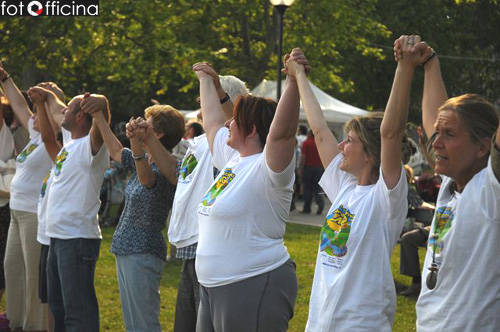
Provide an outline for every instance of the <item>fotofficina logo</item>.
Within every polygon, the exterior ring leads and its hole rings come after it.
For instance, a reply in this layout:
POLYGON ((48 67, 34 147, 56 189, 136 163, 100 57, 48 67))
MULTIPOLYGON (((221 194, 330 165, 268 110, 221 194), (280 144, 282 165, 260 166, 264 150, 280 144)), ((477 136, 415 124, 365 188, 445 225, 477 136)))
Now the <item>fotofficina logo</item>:
POLYGON ((82 16, 99 16, 99 0, 74 0, 70 1, 64 0, 2 0, 0 6, 0 16, 82 16))
POLYGON ((38 16, 43 13, 43 8, 42 4, 38 1, 32 1, 28 4, 27 9, 28 13, 33 16, 38 16))

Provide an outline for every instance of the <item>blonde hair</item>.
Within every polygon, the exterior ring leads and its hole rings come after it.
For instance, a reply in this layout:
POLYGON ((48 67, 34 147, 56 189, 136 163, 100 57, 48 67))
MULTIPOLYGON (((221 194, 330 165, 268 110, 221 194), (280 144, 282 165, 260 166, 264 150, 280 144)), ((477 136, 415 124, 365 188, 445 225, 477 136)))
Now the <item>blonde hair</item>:
POLYGON ((170 105, 154 105, 145 109, 144 113, 146 119, 151 117, 154 131, 159 134, 165 135, 160 140, 167 150, 171 150, 180 140, 183 136, 185 131, 184 118, 180 112, 170 105))

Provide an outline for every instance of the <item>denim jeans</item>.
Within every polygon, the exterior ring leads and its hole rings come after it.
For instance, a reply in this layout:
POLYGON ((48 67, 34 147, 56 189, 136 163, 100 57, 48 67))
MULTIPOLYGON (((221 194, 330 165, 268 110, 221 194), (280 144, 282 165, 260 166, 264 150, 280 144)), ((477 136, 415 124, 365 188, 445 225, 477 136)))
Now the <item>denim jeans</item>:
POLYGON ((95 292, 94 283, 95 268, 99 253, 101 240, 80 238, 70 239, 59 239, 51 238, 47 267, 48 287, 48 302, 55 319, 55 332, 90 332, 99 331, 99 317, 98 304, 95 292))
POLYGON ((116 263, 123 317, 126 331, 135 332, 152 332, 161 331, 161 327, 159 322, 160 304, 160 282, 165 262, 156 256, 151 254, 132 254, 130 255, 116 255, 116 263))

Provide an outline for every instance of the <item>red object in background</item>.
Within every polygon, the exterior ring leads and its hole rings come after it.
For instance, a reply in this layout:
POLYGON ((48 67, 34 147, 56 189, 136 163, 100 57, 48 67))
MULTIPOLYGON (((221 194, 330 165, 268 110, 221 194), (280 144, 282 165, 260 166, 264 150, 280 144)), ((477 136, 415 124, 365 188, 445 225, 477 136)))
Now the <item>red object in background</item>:
POLYGON ((415 182, 416 188, 418 192, 424 201, 430 203, 435 204, 436 202, 441 183, 441 177, 437 175, 427 173, 423 173, 422 175, 415 177, 415 182))

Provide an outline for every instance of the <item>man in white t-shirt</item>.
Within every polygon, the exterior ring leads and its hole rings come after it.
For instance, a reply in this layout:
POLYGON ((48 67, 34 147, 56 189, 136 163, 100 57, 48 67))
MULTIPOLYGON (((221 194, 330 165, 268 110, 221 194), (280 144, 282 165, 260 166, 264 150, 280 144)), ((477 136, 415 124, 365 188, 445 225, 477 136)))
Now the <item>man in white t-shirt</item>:
POLYGON ((71 140, 65 143, 58 155, 52 173, 52 184, 47 199, 47 216, 46 233, 51 239, 47 266, 48 282, 48 302, 54 315, 56 331, 72 330, 79 331, 99 331, 99 322, 98 305, 94 287, 94 277, 96 262, 99 254, 101 235, 97 215, 100 204, 99 193, 103 181, 104 173, 109 164, 109 154, 103 143, 99 130, 93 125, 91 116, 86 111, 101 110, 109 116, 108 100, 104 96, 87 94, 73 98, 64 112, 63 128, 71 132, 71 140))

